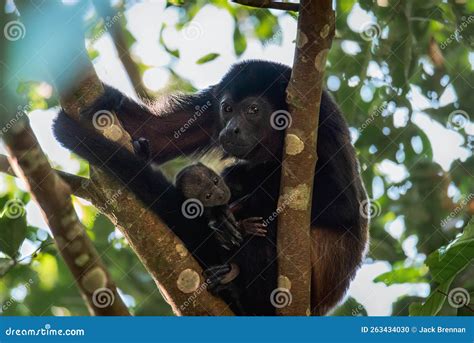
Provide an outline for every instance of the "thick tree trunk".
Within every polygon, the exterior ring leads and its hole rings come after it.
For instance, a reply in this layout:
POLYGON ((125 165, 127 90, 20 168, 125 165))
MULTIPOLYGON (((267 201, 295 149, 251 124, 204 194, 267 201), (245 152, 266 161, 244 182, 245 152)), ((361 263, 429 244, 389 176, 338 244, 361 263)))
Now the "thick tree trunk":
POLYGON ((283 211, 278 217, 278 240, 277 244, 279 273, 278 286, 281 292, 287 292, 291 302, 277 311, 281 315, 310 315, 310 283, 311 272, 310 249, 311 244, 310 227, 314 175, 317 158, 316 147, 320 105, 326 58, 332 43, 335 27, 335 17, 331 0, 303 0, 300 5, 295 55, 291 78, 287 91, 287 100, 290 110, 291 125, 286 129, 285 146, 283 153, 282 173, 279 206, 283 211))

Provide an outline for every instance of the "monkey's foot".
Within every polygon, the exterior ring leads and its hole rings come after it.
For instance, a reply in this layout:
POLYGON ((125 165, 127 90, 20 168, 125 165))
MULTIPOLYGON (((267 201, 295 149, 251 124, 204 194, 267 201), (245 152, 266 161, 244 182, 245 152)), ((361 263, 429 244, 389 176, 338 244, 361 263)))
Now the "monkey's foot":
POLYGON ((143 137, 141 137, 132 142, 135 153, 139 156, 147 160, 149 160, 151 156, 151 152, 150 147, 149 140, 143 137))
POLYGON ((240 271, 239 267, 235 264, 226 264, 222 265, 213 266, 203 271, 203 275, 206 280, 207 286, 208 291, 212 294, 217 295, 221 291, 229 288, 232 281, 239 275, 240 271))
POLYGON ((238 224, 239 228, 244 235, 252 235, 261 237, 265 237, 267 233, 267 226, 264 222, 262 217, 249 217, 251 218, 244 219, 239 221, 238 224))

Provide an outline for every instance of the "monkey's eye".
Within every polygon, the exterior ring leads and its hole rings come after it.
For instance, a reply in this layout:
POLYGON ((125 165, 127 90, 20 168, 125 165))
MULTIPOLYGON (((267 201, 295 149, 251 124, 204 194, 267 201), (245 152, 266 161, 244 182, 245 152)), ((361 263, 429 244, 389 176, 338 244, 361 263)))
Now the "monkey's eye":
POLYGON ((212 195, 212 193, 208 193, 205 195, 205 199, 210 199, 212 195))
POLYGON ((249 106, 248 111, 249 114, 254 114, 258 113, 259 110, 257 105, 253 104, 249 106))
POLYGON ((233 111, 232 105, 231 107, 229 104, 225 103, 223 103, 221 107, 222 107, 223 111, 228 113, 233 111))
POLYGON ((219 181, 218 178, 219 177, 214 177, 213 180, 212 180, 215 185, 217 185, 219 181))

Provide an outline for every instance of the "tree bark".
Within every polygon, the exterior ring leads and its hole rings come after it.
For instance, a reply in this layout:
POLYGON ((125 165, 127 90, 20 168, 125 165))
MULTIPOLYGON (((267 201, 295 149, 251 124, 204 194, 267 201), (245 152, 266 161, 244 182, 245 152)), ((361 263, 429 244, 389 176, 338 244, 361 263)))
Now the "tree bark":
POLYGON ((277 242, 279 275, 278 280, 278 287, 288 291, 292 300, 290 304, 277 310, 278 315, 310 315, 311 260, 310 256, 311 238, 310 233, 311 209, 315 168, 317 160, 316 148, 320 105, 326 59, 334 37, 335 25, 335 14, 330 0, 303 0, 300 6, 295 55, 291 78, 287 91, 287 101, 291 114, 292 123, 286 130, 285 144, 283 157, 279 207, 284 209, 278 217, 278 238, 277 242))

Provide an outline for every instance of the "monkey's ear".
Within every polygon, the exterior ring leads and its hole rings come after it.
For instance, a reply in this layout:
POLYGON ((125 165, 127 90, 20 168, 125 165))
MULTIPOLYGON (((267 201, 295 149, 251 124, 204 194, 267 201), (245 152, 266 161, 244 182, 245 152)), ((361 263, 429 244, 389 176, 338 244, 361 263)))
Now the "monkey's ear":
POLYGON ((215 84, 208 87, 205 91, 210 95, 214 97, 217 97, 219 92, 218 87, 219 84, 215 84))

